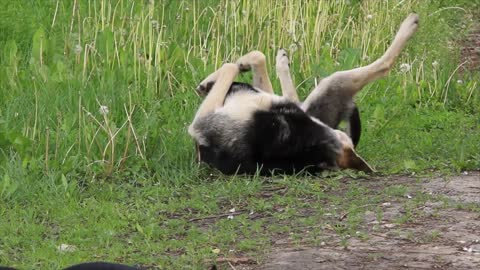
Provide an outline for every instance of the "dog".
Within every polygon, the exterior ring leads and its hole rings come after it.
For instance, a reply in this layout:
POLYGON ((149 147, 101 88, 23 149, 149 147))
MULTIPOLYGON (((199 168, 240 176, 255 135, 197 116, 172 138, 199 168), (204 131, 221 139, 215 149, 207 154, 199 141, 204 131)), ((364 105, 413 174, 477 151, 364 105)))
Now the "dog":
POLYGON ((353 98, 366 84, 386 76, 408 41, 418 29, 419 19, 417 14, 412 13, 402 23, 391 45, 381 57, 369 65, 345 71, 336 72, 320 81, 304 101, 300 102, 290 74, 288 57, 285 50, 279 49, 276 59, 276 70, 280 83, 282 96, 275 95, 267 73, 265 54, 258 51, 253 51, 241 57, 234 63, 226 63, 200 83, 196 90, 206 95, 188 129, 189 134, 196 142, 199 161, 205 162, 225 174, 269 174, 277 172, 289 174, 302 171, 315 172, 327 169, 353 169, 372 173, 372 167, 355 152, 354 148, 360 137, 360 120, 358 110, 354 103, 353 98), (249 84, 234 81, 238 74, 247 71, 253 72, 253 82, 249 84), (337 128, 342 120, 349 121, 350 136, 337 128))

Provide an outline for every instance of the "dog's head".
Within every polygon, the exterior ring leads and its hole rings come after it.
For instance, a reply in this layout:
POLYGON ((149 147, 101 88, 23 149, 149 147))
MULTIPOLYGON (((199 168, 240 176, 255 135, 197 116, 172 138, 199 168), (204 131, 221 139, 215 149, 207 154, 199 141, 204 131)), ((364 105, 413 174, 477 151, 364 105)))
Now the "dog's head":
POLYGON ((337 158, 337 165, 341 168, 346 169, 348 168, 366 172, 374 172, 375 170, 361 157, 355 152, 353 143, 349 136, 343 132, 338 130, 334 130, 342 146, 342 148, 337 158))

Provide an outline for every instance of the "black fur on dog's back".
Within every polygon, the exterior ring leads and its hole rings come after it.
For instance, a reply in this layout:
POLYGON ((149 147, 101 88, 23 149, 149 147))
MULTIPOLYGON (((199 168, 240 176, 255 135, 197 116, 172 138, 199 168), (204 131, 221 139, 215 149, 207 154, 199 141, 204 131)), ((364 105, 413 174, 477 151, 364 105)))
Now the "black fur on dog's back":
POLYGON ((291 173, 305 169, 309 171, 316 171, 328 167, 334 167, 340 146, 338 142, 329 129, 315 122, 303 111, 303 110, 293 103, 287 102, 273 105, 268 111, 256 111, 248 128, 247 139, 248 144, 252 146, 252 157, 258 163, 263 165, 262 170, 271 171, 276 169, 286 173, 291 173))
MULTIPOLYGON (((332 130, 314 120, 301 109, 297 104, 288 101, 276 102, 267 110, 256 110, 250 119, 244 122, 234 120, 225 114, 213 113, 202 118, 195 124, 195 129, 200 130, 205 143, 199 143, 200 159, 218 169, 225 174, 242 173, 252 174, 258 171, 262 174, 268 174, 272 171, 290 173, 306 170, 313 172, 336 165, 336 158, 341 147, 332 130)), ((259 92, 249 84, 233 83, 226 98, 239 91, 251 91, 257 93, 259 92)))

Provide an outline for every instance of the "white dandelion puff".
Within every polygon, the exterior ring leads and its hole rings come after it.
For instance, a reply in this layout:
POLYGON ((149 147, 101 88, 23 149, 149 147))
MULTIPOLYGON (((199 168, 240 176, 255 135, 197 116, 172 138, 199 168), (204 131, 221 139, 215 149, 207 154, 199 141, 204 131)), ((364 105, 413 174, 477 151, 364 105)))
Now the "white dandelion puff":
POLYGON ((463 80, 457 80, 457 84, 463 84, 463 80))
POLYGON ((297 44, 293 43, 291 45, 290 43, 289 49, 291 53, 292 53, 298 50, 298 48, 297 44))
POLYGON ((118 31, 121 36, 126 36, 127 34, 127 30, 122 28, 121 27, 118 31))
POLYGON ((74 48, 75 55, 76 53, 77 55, 81 53, 83 49, 81 45, 80 44, 76 44, 74 48))
POLYGON ((73 252, 77 250, 77 247, 73 245, 65 244, 62 243, 62 244, 57 247, 57 250, 61 252, 73 252))
POLYGON ((368 14, 366 17, 367 20, 369 20, 373 19, 373 15, 372 14, 368 14))
POLYGON ((410 72, 411 67, 410 65, 406 63, 402 63, 400 66, 400 71, 404 73, 408 72, 409 70, 410 72))
POLYGON ((109 108, 107 106, 103 105, 101 105, 99 109, 100 114, 103 115, 107 115, 109 112, 109 108))
POLYGON ((160 26, 159 22, 156 20, 152 20, 151 23, 153 29, 158 30, 159 30, 160 26))

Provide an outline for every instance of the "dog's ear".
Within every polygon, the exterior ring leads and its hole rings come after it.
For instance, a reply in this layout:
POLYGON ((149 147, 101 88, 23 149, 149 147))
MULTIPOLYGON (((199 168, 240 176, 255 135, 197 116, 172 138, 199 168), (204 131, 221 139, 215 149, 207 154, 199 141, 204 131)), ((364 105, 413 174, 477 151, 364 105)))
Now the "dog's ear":
POLYGON ((348 168, 370 173, 375 171, 370 165, 351 148, 349 147, 345 147, 342 151, 337 160, 337 163, 340 168, 344 168, 344 169, 348 168))

